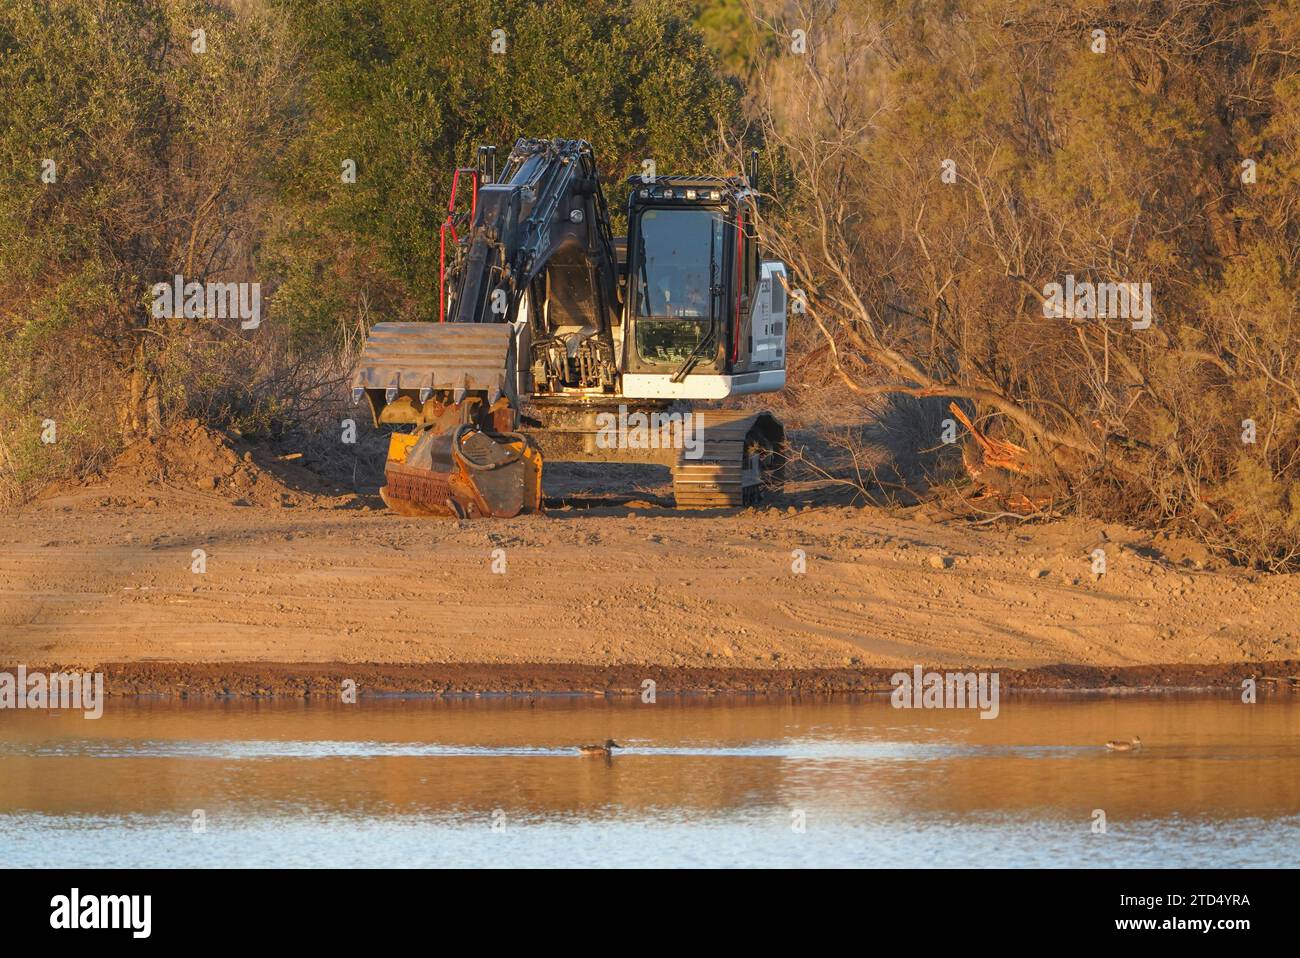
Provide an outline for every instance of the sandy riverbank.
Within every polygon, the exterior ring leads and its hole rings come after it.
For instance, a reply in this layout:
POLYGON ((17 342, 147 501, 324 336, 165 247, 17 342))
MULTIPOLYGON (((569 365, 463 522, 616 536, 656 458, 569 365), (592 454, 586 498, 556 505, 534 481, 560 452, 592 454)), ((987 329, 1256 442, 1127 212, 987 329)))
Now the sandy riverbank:
POLYGON ((231 680, 239 690, 296 691, 321 669, 375 670, 377 689, 504 691, 632 688, 653 668, 685 689, 830 690, 879 685, 883 674, 914 665, 1022 670, 1025 687, 1234 684, 1244 675, 1300 672, 1300 593, 1294 576, 1263 576, 1218 564, 1195 545, 1128 529, 1074 521, 1002 529, 938 523, 913 514, 786 500, 773 508, 737 513, 676 513, 639 499, 490 523, 407 520, 367 506, 354 496, 297 495, 282 506, 161 487, 142 498, 92 486, 57 495, 0 516, 0 662, 77 667, 112 665, 126 689, 217 691, 231 680), (1089 554, 1100 541, 1107 551, 1107 574, 1093 577, 1089 554), (194 549, 204 550, 206 572, 192 572, 194 549))

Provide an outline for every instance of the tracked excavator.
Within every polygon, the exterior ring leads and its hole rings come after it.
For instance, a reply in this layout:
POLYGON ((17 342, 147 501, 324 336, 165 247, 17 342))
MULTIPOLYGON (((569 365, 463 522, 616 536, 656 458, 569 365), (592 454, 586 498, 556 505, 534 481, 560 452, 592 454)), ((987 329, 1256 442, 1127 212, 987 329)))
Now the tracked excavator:
POLYGON ((678 508, 736 507, 751 504, 780 483, 785 446, 783 426, 766 411, 689 408, 689 403, 778 390, 786 383, 787 294, 785 264, 762 257, 753 232, 757 162, 751 157, 749 176, 631 176, 626 237, 614 237, 592 147, 581 140, 519 139, 497 175, 495 148, 482 146, 475 166, 455 171, 441 238, 438 321, 378 323, 371 329, 352 381, 353 402, 368 401, 376 425, 393 425, 381 494, 388 507, 407 516, 506 517, 541 509, 543 461, 651 463, 671 467, 678 508))

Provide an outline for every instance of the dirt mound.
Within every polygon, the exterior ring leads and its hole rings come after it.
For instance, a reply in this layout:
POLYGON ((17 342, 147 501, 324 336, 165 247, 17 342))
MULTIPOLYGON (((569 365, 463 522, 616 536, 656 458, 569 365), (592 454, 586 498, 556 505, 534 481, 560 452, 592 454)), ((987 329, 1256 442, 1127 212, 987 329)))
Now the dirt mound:
MULTIPOLYGON (((81 487, 82 493, 95 492, 97 505, 154 505, 153 498, 181 495, 189 499, 241 505, 292 507, 311 504, 322 497, 333 498, 344 492, 314 473, 266 447, 245 443, 192 419, 177 424, 159 436, 142 439, 128 446, 90 487, 81 487)), ((62 485, 48 489, 41 499, 68 498, 74 491, 62 485)))

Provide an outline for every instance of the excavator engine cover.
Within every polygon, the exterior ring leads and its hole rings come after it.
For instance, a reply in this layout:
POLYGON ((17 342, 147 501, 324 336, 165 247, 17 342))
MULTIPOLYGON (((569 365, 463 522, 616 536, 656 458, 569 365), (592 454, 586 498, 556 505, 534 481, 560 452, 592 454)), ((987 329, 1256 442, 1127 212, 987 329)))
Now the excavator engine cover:
POLYGON ((393 435, 385 473, 388 483, 380 492, 386 505, 403 515, 442 515, 463 518, 493 517, 504 518, 541 510, 541 453, 531 438, 518 433, 491 433, 472 425, 461 425, 451 430, 436 432, 430 429, 414 435, 393 435))

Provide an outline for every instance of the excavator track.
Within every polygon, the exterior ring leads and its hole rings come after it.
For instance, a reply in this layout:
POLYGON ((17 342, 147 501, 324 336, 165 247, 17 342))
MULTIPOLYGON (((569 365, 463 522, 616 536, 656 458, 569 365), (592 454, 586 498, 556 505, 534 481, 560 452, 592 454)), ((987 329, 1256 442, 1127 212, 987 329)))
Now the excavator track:
POLYGON ((784 428, 770 413, 739 410, 701 410, 702 455, 691 460, 682 455, 673 470, 674 494, 677 507, 683 509, 737 508, 755 504, 767 493, 778 491, 782 480, 785 457, 784 428))

